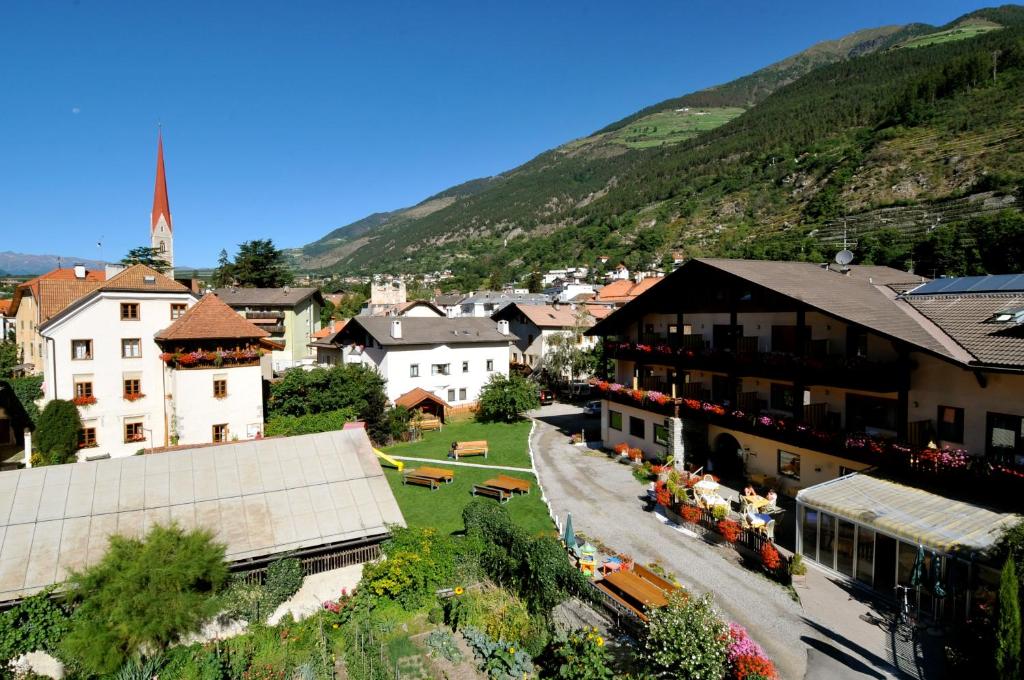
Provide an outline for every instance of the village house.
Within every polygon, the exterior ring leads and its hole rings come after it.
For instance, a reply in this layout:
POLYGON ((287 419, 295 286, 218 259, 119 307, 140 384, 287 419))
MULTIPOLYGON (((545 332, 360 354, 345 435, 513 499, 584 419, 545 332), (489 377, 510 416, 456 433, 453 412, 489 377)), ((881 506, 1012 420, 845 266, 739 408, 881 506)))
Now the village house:
POLYGON ((490 291, 479 291, 470 295, 461 301, 457 316, 464 317, 488 318, 506 306, 513 303, 536 304, 547 304, 552 299, 548 295, 537 293, 510 293, 490 291))
POLYGON ((567 305, 542 305, 513 303, 491 316, 496 321, 508 321, 510 332, 517 338, 510 347, 512 365, 525 365, 533 372, 544 366, 546 357, 552 348, 552 338, 556 336, 568 337, 572 344, 582 350, 591 350, 597 343, 597 338, 583 334, 594 325, 594 320, 583 306, 567 305))
POLYGON ((11 311, 12 299, 0 299, 0 341, 14 341, 16 332, 16 320, 14 315, 11 311))
POLYGON ((445 319, 414 317, 369 317, 357 316, 347 322, 344 328, 324 343, 336 348, 346 363, 359 363, 374 367, 386 381, 386 392, 389 400, 395 404, 406 393, 419 388, 434 395, 452 407, 467 408, 475 403, 483 386, 496 374, 509 375, 509 345, 518 339, 510 333, 508 323, 476 318, 445 319))
POLYGON ((243 317, 267 331, 269 340, 281 348, 273 350, 272 357, 273 371, 278 372, 304 364, 310 365, 316 360, 309 346, 314 334, 320 327, 320 311, 325 302, 318 289, 310 287, 286 287, 279 288, 254 288, 232 287, 217 288, 214 292, 219 298, 243 317))

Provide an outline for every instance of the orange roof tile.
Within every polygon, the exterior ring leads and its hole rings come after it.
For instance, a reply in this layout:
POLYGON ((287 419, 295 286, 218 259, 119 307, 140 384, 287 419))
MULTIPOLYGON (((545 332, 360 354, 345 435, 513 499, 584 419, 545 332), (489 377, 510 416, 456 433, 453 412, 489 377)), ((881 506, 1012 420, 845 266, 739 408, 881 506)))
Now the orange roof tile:
POLYGON ((341 320, 333 320, 332 323, 314 332, 312 337, 315 339, 320 339, 325 338, 334 333, 343 329, 348 321, 346 318, 341 320))
MULTIPOLYGON (((578 325, 577 317, 578 311, 567 305, 561 305, 556 308, 554 305, 534 305, 514 303, 505 309, 513 308, 517 309, 538 328, 570 328, 578 325)), ((582 326, 588 328, 593 325, 593 319, 585 317, 582 320, 582 326)))
POLYGON ((43 323, 61 312, 73 303, 100 287, 102 282, 77 279, 68 280, 64 279, 43 279, 38 283, 36 296, 39 313, 39 322, 43 323))
POLYGON ((417 387, 397 398, 395 402, 395 406, 403 406, 410 409, 416 406, 426 400, 432 401, 446 408, 449 406, 443 399, 421 388, 417 387))
POLYGON ((603 287, 598 291, 597 299, 602 300, 610 298, 617 298, 627 296, 634 284, 628 280, 623 279, 614 281, 603 287))
POLYGON ((167 328, 157 333, 154 339, 161 340, 239 339, 256 339, 266 337, 270 334, 244 318, 232 309, 215 295, 207 294, 167 328))
POLYGON ((7 316, 10 310, 12 301, 11 299, 2 299, 0 302, 0 315, 7 316))
POLYGON ((100 288, 104 290, 131 291, 147 292, 151 291, 160 292, 190 292, 190 289, 146 265, 135 264, 120 272, 105 282, 100 288))

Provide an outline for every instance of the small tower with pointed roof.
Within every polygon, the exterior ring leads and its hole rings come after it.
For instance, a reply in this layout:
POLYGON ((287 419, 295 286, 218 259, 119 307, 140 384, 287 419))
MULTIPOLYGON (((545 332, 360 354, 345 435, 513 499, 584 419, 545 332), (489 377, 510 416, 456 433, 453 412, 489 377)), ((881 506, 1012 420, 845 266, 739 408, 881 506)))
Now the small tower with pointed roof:
POLYGON ((174 274, 173 239, 173 230, 166 181, 161 130, 158 134, 158 149, 156 175, 153 205, 151 216, 151 247, 172 266, 165 275, 173 279, 174 274))

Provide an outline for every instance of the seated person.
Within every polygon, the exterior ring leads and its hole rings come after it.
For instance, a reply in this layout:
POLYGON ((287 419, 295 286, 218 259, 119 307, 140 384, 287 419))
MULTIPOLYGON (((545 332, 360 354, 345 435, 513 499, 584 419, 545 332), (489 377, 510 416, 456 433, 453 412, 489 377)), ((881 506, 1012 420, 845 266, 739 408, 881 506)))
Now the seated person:
POLYGON ((768 503, 765 509, 777 509, 777 495, 775 491, 771 488, 766 495, 766 499, 768 503))
POLYGON ((744 496, 751 497, 757 495, 751 483, 748 482, 744 488, 742 494, 744 496))

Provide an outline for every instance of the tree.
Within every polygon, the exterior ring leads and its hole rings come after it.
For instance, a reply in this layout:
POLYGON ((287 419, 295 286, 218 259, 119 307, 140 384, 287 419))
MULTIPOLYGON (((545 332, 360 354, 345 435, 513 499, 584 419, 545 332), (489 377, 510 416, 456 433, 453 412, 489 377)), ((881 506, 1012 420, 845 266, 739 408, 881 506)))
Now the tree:
POLYGON ((332 301, 328 299, 325 299, 320 311, 320 321, 321 327, 328 327, 336 309, 336 307, 332 301))
POLYGON ((270 288, 282 287, 290 283, 293 277, 288 268, 284 253, 275 247, 271 239, 256 239, 240 244, 232 266, 232 272, 237 285, 245 287, 270 288))
POLYGON ((543 292, 543 279, 541 273, 538 271, 533 271, 529 276, 527 283, 527 288, 530 293, 539 293, 543 292))
POLYGON ((567 380, 570 386, 580 377, 591 375, 596 367, 596 361, 594 356, 583 348, 579 342, 588 326, 587 322, 588 316, 585 309, 581 306, 574 317, 574 326, 568 331, 558 333, 545 340, 550 346, 544 357, 544 368, 557 383, 567 380))
POLYGON ((169 270, 171 266, 169 262, 165 259, 163 253, 155 248, 147 246, 140 246, 131 249, 127 254, 120 262, 124 265, 129 266, 138 264, 142 264, 163 273, 169 270))
POLYGON ((21 364, 21 355, 18 346, 15 342, 0 339, 0 379, 10 378, 13 374, 13 367, 21 364))
POLYGON ((185 531, 175 525, 167 526, 155 525, 143 539, 111 536, 108 550, 100 562, 82 572, 73 572, 68 580, 67 597, 76 607, 71 619, 71 629, 60 645, 63 654, 89 674, 101 675, 113 672, 131 658, 161 652, 184 636, 198 631, 204 623, 218 613, 220 604, 216 596, 228 578, 224 546, 214 542, 211 532, 204 530, 185 531))
POLYGON ((996 651, 995 660, 997 673, 999 680, 1021 680, 1021 644, 1022 626, 1017 576, 1013 559, 1009 558, 1005 562, 1001 573, 996 628, 996 651))
POLYGON ((36 449, 41 453, 44 464, 53 465, 66 463, 78 450, 79 436, 82 426, 78 408, 70 401, 55 399, 48 403, 39 416, 36 435, 34 441, 36 449))
POLYGON ((648 612, 647 634, 640 650, 640 656, 646 667, 656 678, 701 678, 716 679, 724 677, 726 671, 728 628, 715 612, 709 595, 699 598, 677 591, 669 596, 668 606, 653 609, 648 612))
POLYGON ((219 288, 229 286, 234 283, 233 266, 225 249, 222 249, 218 257, 217 266, 214 270, 211 279, 211 283, 215 288, 219 288))
POLYGON ((521 418, 525 412, 540 407, 538 388, 536 384, 516 373, 507 376, 497 373, 492 376, 479 395, 477 417, 484 421, 501 421, 512 422, 521 418))

